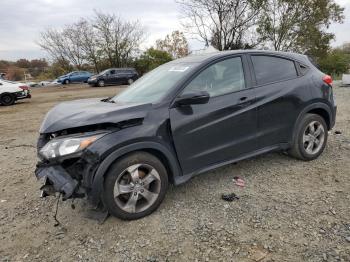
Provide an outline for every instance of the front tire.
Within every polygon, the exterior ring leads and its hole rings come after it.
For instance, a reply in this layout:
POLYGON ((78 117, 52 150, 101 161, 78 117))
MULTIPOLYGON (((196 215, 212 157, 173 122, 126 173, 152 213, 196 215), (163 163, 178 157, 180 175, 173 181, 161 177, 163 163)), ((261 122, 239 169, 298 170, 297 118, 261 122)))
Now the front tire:
POLYGON ((71 82, 67 79, 65 80, 64 80, 63 84, 67 85, 71 82))
POLYGON ((97 84, 98 87, 104 87, 105 86, 105 82, 103 80, 99 80, 97 84))
POLYGON ((319 157, 323 152, 327 142, 328 134, 328 130, 327 125, 325 121, 321 116, 314 114, 306 114, 302 119, 299 124, 297 128, 294 140, 291 148, 289 154, 294 157, 301 160, 308 161, 313 160, 319 157))
POLYGON ((130 85, 134 82, 134 79, 130 78, 129 80, 128 78, 127 84, 130 85))
POLYGON ((165 196, 168 185, 168 177, 166 169, 160 160, 153 155, 145 152, 135 152, 124 157, 114 163, 107 173, 104 183, 104 191, 102 197, 103 202, 110 214, 124 220, 132 220, 141 218, 150 214, 158 208, 165 196))
POLYGON ((3 94, 0 98, 0 103, 5 106, 9 106, 14 104, 16 100, 17 99, 13 96, 15 95, 9 94, 3 94))

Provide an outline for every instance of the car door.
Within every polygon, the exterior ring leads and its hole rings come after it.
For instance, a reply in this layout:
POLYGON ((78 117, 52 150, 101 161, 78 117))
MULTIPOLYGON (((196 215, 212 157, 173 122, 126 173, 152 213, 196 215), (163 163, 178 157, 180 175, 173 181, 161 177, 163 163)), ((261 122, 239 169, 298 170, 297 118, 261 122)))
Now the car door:
POLYGON ((71 83, 75 82, 79 82, 79 73, 78 72, 74 72, 70 74, 69 79, 71 83))
POLYGON ((82 71, 80 72, 79 73, 79 82, 85 82, 87 79, 87 72, 82 71))
POLYGON ((118 77, 117 80, 118 80, 117 84, 125 84, 126 82, 126 76, 127 78, 126 70, 119 70, 117 76, 118 77))
POLYGON ((117 85, 121 83, 122 81, 122 74, 120 69, 116 69, 118 70, 115 70, 115 73, 113 79, 113 84, 117 85))
POLYGON ((114 69, 109 70, 106 74, 106 78, 105 83, 108 84, 115 84, 116 80, 116 70, 114 69))
POLYGON ((258 135, 259 147, 263 148, 288 142, 291 138, 295 122, 303 102, 303 97, 309 97, 309 88, 305 85, 305 81, 301 80, 296 69, 296 65, 294 61, 285 57, 273 55, 251 54, 250 59, 254 73, 253 78, 255 78, 256 94, 258 106, 258 135))
POLYGON ((208 104, 200 104, 188 106, 180 106, 170 109, 170 119, 172 132, 175 146, 184 174, 192 173, 223 162, 238 158, 256 149, 257 114, 255 104, 255 97, 254 90, 250 88, 251 83, 249 69, 245 56, 235 56, 212 64, 197 75, 184 89, 182 94, 196 90, 206 91, 211 95, 208 104))

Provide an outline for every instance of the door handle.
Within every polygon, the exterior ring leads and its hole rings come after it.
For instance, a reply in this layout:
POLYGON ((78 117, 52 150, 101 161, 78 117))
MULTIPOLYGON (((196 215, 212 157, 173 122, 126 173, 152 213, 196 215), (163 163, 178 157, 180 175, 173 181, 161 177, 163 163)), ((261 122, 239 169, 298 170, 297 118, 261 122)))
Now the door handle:
POLYGON ((242 97, 239 99, 238 106, 243 107, 248 105, 252 103, 253 101, 249 99, 247 98, 249 97, 242 97))

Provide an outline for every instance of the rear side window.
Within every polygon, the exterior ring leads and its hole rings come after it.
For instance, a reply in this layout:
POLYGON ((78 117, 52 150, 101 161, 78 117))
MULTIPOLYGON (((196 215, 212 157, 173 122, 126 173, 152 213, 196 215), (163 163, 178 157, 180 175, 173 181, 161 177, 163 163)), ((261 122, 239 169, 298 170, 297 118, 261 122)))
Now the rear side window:
POLYGON ((282 58, 271 56, 267 56, 257 55, 252 57, 252 61, 256 77, 257 83, 259 85, 280 81, 296 78, 297 77, 297 73, 294 62, 290 60, 282 58))
POLYGON ((305 75, 309 69, 308 67, 302 64, 298 64, 300 73, 302 74, 300 75, 305 75))

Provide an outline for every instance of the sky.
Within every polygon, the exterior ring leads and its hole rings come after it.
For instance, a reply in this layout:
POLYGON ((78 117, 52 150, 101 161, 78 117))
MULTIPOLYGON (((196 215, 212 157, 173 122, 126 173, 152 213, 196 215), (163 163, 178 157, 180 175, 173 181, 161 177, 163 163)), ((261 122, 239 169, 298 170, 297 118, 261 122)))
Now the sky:
MULTIPOLYGON (((168 34, 175 30, 182 30, 180 22, 180 12, 179 7, 174 0, 100 0, 96 1, 78 0, 2 0, 0 8, 0 60, 15 60, 21 58, 33 59, 46 57, 46 53, 42 51, 36 43, 39 38, 40 32, 48 28, 59 28, 77 21, 82 17, 87 18, 91 18, 94 14, 94 10, 109 13, 114 13, 120 16, 126 20, 138 20, 145 28, 147 32, 147 39, 143 44, 144 47, 150 47, 158 38, 163 38, 168 34)), ((335 33, 336 39, 331 45, 338 46, 346 42, 350 42, 350 0, 334 0, 345 8, 345 14, 346 18, 343 24, 335 24, 330 26, 329 31, 335 33)), ((198 42, 190 39, 190 48, 193 50, 203 48, 204 44, 198 42)))

